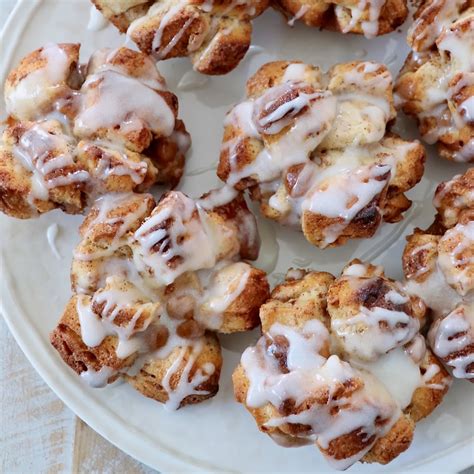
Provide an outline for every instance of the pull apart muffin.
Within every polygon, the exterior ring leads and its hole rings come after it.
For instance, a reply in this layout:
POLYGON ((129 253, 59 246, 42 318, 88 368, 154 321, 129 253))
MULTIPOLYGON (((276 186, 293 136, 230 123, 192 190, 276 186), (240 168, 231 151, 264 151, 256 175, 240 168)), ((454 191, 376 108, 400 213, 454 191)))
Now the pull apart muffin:
POLYGON ((408 33, 408 42, 413 51, 409 55, 399 75, 395 89, 397 102, 404 112, 417 120, 422 138, 429 144, 436 144, 441 156, 447 159, 460 162, 474 162, 474 0, 425 0, 420 6, 415 15, 415 20, 408 33))
POLYGON ((464 175, 455 176, 452 180, 440 184, 435 192, 434 203, 438 213, 432 226, 426 230, 416 229, 414 234, 408 237, 408 243, 403 254, 403 264, 405 276, 407 280, 407 290, 423 299, 430 309, 430 320, 431 324, 428 339, 434 352, 452 371, 454 376, 474 382, 474 168, 470 168, 464 175))
POLYGON ((150 1, 138 0, 123 2, 111 0, 91 0, 95 5, 122 33, 126 33, 144 53, 153 55, 158 59, 163 60, 178 57, 189 56, 196 71, 204 74, 215 75, 226 74, 236 67, 245 55, 251 43, 252 26, 251 21, 262 13, 268 6, 270 0, 162 0, 150 1))
POLYGON ((415 423, 428 415, 440 404, 450 385, 450 376, 426 345, 419 330, 424 321, 425 307, 420 299, 407 293, 400 283, 386 277, 381 267, 365 264, 355 260, 346 266, 339 278, 324 272, 290 269, 285 281, 274 289, 270 298, 259 310, 263 335, 255 345, 246 349, 233 376, 236 399, 246 407, 255 419, 259 429, 283 446, 291 447, 315 444, 332 466, 344 470, 358 461, 386 464, 408 448, 413 438, 415 423))
POLYGON ((385 66, 371 62, 353 62, 336 65, 325 75, 318 67, 297 62, 278 61, 263 65, 247 83, 247 100, 232 107, 225 120, 224 137, 217 174, 227 184, 239 190, 248 190, 251 198, 259 202, 263 215, 282 224, 300 228, 309 242, 321 248, 342 245, 350 238, 365 238, 373 236, 382 220, 393 223, 402 219, 402 213, 410 207, 411 203, 404 193, 413 187, 423 176, 425 155, 424 148, 416 141, 405 141, 395 134, 387 132, 387 127, 396 117, 392 94, 392 78, 385 66))
POLYGON ((220 345, 216 333, 231 333, 253 329, 259 324, 258 308, 269 297, 269 288, 265 273, 242 260, 258 257, 259 241, 255 219, 248 209, 242 196, 225 190, 211 192, 196 201, 179 192, 168 192, 157 205, 151 195, 130 193, 108 194, 98 199, 80 228, 81 240, 74 252, 71 274, 74 295, 69 301, 59 322, 50 337, 52 344, 66 363, 90 385, 99 388, 121 377, 144 395, 163 403, 172 410, 210 398, 217 393, 222 362, 220 345))
POLYGON ((408 13, 406 0, 339 0, 326 2, 321 0, 274 0, 274 7, 282 12, 292 25, 297 19, 309 26, 338 31, 344 33, 362 34, 369 39, 395 31, 406 20, 408 13))
POLYGON ((67 213, 81 213, 89 200, 108 192, 144 192, 155 183, 176 185, 183 172, 185 154, 190 145, 190 139, 182 121, 178 119, 178 98, 167 89, 164 80, 149 57, 143 54, 123 47, 114 50, 102 49, 95 52, 86 66, 79 64, 79 44, 49 44, 26 56, 7 78, 4 91, 8 117, 0 146, 0 209, 8 215, 19 218, 29 218, 59 207, 67 213))

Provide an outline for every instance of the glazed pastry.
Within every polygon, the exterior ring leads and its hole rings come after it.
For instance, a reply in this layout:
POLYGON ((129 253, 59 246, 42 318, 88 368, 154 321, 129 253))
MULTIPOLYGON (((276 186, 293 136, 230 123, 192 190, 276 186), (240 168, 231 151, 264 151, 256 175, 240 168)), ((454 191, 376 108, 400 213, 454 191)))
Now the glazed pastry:
POLYGON ((178 105, 176 96, 167 90, 165 82, 149 57, 141 53, 125 48, 97 50, 92 56, 87 66, 79 65, 79 44, 49 44, 26 56, 8 76, 5 85, 5 100, 9 116, 0 147, 0 210, 13 217, 28 218, 59 207, 69 213, 81 213, 89 200, 108 192, 144 192, 155 183, 177 185, 183 171, 185 154, 190 145, 190 138, 182 122, 177 118, 178 105))
POLYGON ((357 1, 351 0, 330 2, 305 0, 275 0, 274 5, 289 21, 291 26, 296 20, 300 20, 309 26, 339 31, 343 33, 351 33, 362 34, 368 38, 372 38, 389 33, 397 29, 405 20, 408 14, 408 8, 405 0, 361 0, 357 1))
POLYGON ((250 45, 252 29, 251 20, 257 17, 267 8, 269 0, 169 0, 118 2, 111 0, 91 0, 95 5, 122 33, 126 33, 142 51, 162 60, 178 57, 189 56, 196 71, 205 74, 215 75, 226 74, 237 66, 246 53, 250 45))
POLYGON ((429 144, 436 143, 441 156, 450 160, 462 162, 474 162, 474 2, 470 0, 425 0, 420 6, 415 16, 415 20, 408 33, 408 42, 413 51, 409 55, 401 71, 395 87, 397 102, 404 112, 417 120, 422 138, 429 144))
POLYGON ((381 221, 396 222, 402 219, 402 214, 412 204, 404 194, 422 178, 425 155, 423 147, 416 141, 405 141, 395 134, 387 133, 387 125, 396 118, 392 95, 392 78, 385 66, 371 62, 354 62, 336 65, 325 76, 318 67, 296 62, 279 61, 263 65, 247 83, 247 100, 237 105, 227 114, 217 175, 229 185, 240 190, 248 189, 252 199, 260 202, 261 211, 266 217, 301 229, 309 242, 321 248, 341 245, 351 238, 364 238, 373 236, 381 221))
POLYGON ((212 397, 217 391, 222 361, 220 347, 216 333, 231 333, 253 329, 259 324, 258 308, 268 298, 269 288, 265 273, 241 260, 257 258, 259 241, 255 220, 241 195, 224 190, 211 192, 196 201, 179 192, 168 192, 156 206, 152 195, 127 193, 109 194, 99 198, 80 228, 81 240, 74 253, 71 276, 74 293, 51 337, 51 342, 66 363, 92 386, 103 386, 121 377, 144 395, 166 404, 167 408, 174 409, 212 397))
POLYGON ((408 242, 403 255, 404 274, 407 280, 407 290, 423 299, 431 311, 431 327, 428 335, 428 339, 434 352, 453 372, 453 376, 474 382, 474 168, 470 168, 467 172, 439 185, 435 193, 434 202, 438 212, 434 224, 427 230, 416 229, 414 234, 408 237, 408 242))
POLYGON ((256 420, 259 429, 284 446, 316 445, 334 468, 345 469, 358 461, 388 463, 408 448, 413 438, 415 423, 428 415, 440 404, 450 385, 450 376, 425 344, 424 338, 419 333, 426 309, 421 300, 406 293, 400 283, 386 277, 381 267, 370 265, 355 260, 346 266, 339 278, 324 272, 290 269, 285 281, 274 289, 269 300, 259 309, 263 335, 255 345, 246 349, 233 376, 236 400, 243 403, 256 420))

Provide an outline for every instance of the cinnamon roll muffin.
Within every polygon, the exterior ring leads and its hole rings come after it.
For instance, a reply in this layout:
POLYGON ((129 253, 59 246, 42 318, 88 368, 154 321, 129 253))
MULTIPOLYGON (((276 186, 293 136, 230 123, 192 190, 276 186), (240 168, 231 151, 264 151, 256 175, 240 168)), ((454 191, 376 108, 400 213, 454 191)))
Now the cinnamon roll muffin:
POLYGON ((407 290, 423 299, 430 309, 430 320, 431 324, 428 339, 434 352, 452 371, 454 376, 474 382, 474 168, 470 168, 464 175, 455 176, 452 180, 440 184, 435 193, 434 204, 438 212, 434 224, 427 230, 416 229, 414 234, 408 237, 408 243, 403 254, 403 264, 405 276, 407 280, 407 290))
POLYGON ((100 387, 121 377, 144 395, 163 403, 172 410, 216 395, 222 362, 220 346, 216 333, 231 333, 250 330, 259 325, 258 308, 269 297, 269 288, 265 273, 242 260, 254 259, 258 256, 259 241, 255 220, 239 193, 225 190, 209 193, 196 201, 179 192, 168 192, 157 205, 151 195, 129 193, 109 194, 99 198, 80 228, 81 240, 74 252, 71 274, 73 294, 51 336, 51 342, 65 362, 90 385, 100 387))
POLYGON ((423 324, 426 308, 420 299, 407 293, 400 283, 385 276, 382 268, 354 260, 346 266, 339 278, 328 273, 290 269, 285 281, 274 289, 269 300, 259 309, 263 335, 255 345, 246 349, 233 376, 236 400, 245 406, 255 419, 259 429, 284 446, 315 445, 332 466, 338 469, 346 469, 357 461, 386 464, 407 449, 412 441, 416 422, 427 416, 440 404, 450 385, 450 376, 426 345, 419 329, 423 324))
POLYGON ((94 4, 122 33, 126 33, 136 43, 140 50, 161 60, 179 57, 189 56, 196 71, 204 74, 215 75, 226 74, 236 67, 247 52, 251 42, 252 26, 251 20, 260 15, 268 6, 270 0, 137 0, 125 2, 117 2, 113 0, 91 0, 94 4))
POLYGON ((342 0, 326 2, 321 0, 274 0, 274 7, 282 12, 292 25, 297 19, 309 26, 338 31, 344 33, 362 34, 369 39, 395 31, 405 21, 408 14, 407 4, 405 0, 342 0))
POLYGON ((396 118, 392 94, 392 78, 386 67, 378 63, 356 61, 333 66, 326 75, 316 66, 295 62, 278 61, 263 65, 247 83, 247 100, 238 104, 229 111, 225 120, 224 134, 217 174, 227 184, 239 190, 247 189, 252 199, 258 201, 263 215, 280 223, 301 229, 309 242, 321 248, 342 245, 349 239, 371 237, 382 222, 398 222, 412 202, 403 194, 416 185, 423 175, 425 155, 424 148, 416 141, 407 141, 392 133, 387 132, 387 126, 396 118))
POLYGON ((398 106, 406 113, 417 120, 422 138, 429 144, 436 144, 441 157, 460 162, 474 162, 474 0, 425 0, 420 6, 415 15, 415 20, 408 33, 408 43, 412 49, 399 75, 395 88, 398 106))
POLYGON ((190 139, 182 121, 178 119, 178 98, 167 89, 164 80, 149 57, 143 54, 123 47, 114 50, 100 49, 92 55, 87 66, 79 63, 79 44, 49 44, 26 56, 8 76, 5 85, 5 101, 9 116, 0 146, 0 210, 13 217, 28 218, 59 207, 69 213, 81 213, 89 200, 107 192, 145 192, 155 183, 176 185, 183 172, 185 154, 190 145, 190 139))

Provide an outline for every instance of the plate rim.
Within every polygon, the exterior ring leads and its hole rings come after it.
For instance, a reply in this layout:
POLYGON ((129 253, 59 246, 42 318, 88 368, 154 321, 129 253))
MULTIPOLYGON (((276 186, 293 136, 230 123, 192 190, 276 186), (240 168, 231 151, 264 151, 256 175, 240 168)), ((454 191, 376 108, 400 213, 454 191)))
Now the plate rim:
MULTIPOLYGON (((143 430, 139 439, 133 436, 124 437, 124 433, 129 433, 125 424, 110 413, 104 405, 92 397, 81 397, 82 392, 76 392, 71 385, 61 383, 62 377, 54 377, 52 370, 57 364, 48 344, 31 324, 26 312, 22 309, 21 304, 14 299, 14 283, 2 250, 0 257, 0 265, 3 277, 0 302, 0 312, 10 332, 32 366, 48 386, 72 412, 98 433, 126 454, 148 466, 161 472, 186 472, 207 471, 209 467, 184 461, 170 451, 169 447, 161 445, 158 441, 149 439, 143 430), (94 412, 94 417, 88 415, 89 410, 94 412), (99 409, 90 410, 91 404, 99 409), (159 458, 155 456, 158 446, 159 458)), ((0 54, 3 59, 0 74, 2 85, 6 77, 15 47, 31 16, 45 0, 18 0, 0 33, 0 54), (8 43, 4 38, 9 38, 8 43)), ((412 472, 439 472, 444 469, 458 472, 472 465, 474 455, 471 444, 474 440, 474 432, 471 437, 454 445, 439 453, 404 468, 404 470, 412 472)), ((221 467, 218 472, 224 472, 221 467)))

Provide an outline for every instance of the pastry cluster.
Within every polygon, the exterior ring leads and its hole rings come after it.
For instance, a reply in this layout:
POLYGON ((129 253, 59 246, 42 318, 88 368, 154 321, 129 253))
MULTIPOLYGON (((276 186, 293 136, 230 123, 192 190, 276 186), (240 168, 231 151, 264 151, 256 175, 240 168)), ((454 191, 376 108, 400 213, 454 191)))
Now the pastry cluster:
POLYGON ((474 168, 470 168, 464 175, 455 176, 452 180, 439 184, 433 201, 438 212, 434 224, 425 231, 418 229, 410 236, 403 257, 404 274, 407 280, 407 290, 423 299, 431 311, 431 325, 428 338, 434 353, 451 369, 455 377, 474 381, 474 168))
POLYGON ((184 155, 190 145, 190 139, 182 122, 178 118, 178 98, 168 90, 153 61, 146 55, 123 47, 114 50, 102 49, 94 53, 85 67, 79 63, 79 44, 49 44, 26 56, 8 76, 5 85, 5 100, 9 116, 0 147, 0 210, 14 217, 27 218, 59 207, 69 213, 81 213, 90 199, 109 192, 144 192, 155 183, 177 184, 184 169, 184 155))
POLYGON ((98 199, 80 228, 81 240, 74 252, 71 274, 73 294, 51 336, 51 342, 66 363, 91 385, 98 387, 122 378, 143 394, 175 409, 216 395, 222 362, 220 346, 215 332, 228 333, 250 330, 259 324, 258 312, 260 305, 270 296, 266 274, 241 260, 257 258, 259 239, 254 218, 241 195, 224 190, 211 192, 196 201, 179 192, 168 192, 157 205, 151 195, 129 193, 109 194, 98 199))
POLYGON ((408 41, 413 51, 409 55, 400 73, 395 89, 397 94, 399 104, 403 111, 417 119, 421 135, 426 142, 432 144, 436 143, 441 156, 451 160, 463 162, 474 162, 474 2, 470 0, 426 0, 420 5, 408 35, 408 41))
POLYGON ((215 75, 228 73, 238 65, 250 46, 252 30, 251 20, 261 14, 268 6, 270 0, 158 0, 154 1, 140 0, 121 2, 110 0, 92 0, 96 7, 122 32, 126 32, 142 51, 162 60, 178 57, 189 56, 196 71, 206 74, 215 75))
POLYGON ((226 116, 223 141, 217 173, 220 178, 235 189, 248 191, 253 200, 259 201, 262 214, 283 224, 300 228, 309 242, 321 248, 344 244, 348 239, 372 237, 381 221, 396 222, 402 219, 402 213, 410 207, 411 201, 403 194, 413 187, 423 176, 425 155, 424 148, 416 141, 407 141, 392 133, 387 132, 387 127, 396 117, 392 94, 392 77, 385 66, 371 62, 353 62, 336 65, 325 75, 318 67, 297 62, 278 61, 263 65, 247 83, 247 100, 236 105, 226 116))
POLYGON ((406 292, 400 283, 386 277, 381 267, 365 264, 356 260, 348 264, 338 279, 326 272, 290 270, 285 281, 274 289, 269 300, 259 309, 263 335, 255 345, 246 349, 233 376, 235 395, 254 417, 260 430, 272 437, 278 443, 287 446, 315 444, 331 464, 338 469, 345 469, 357 461, 387 463, 407 449, 412 441, 416 422, 430 414, 442 400, 450 385, 451 377, 430 350, 419 330, 423 323, 426 309, 422 301, 406 292))
POLYGON ((339 31, 343 33, 351 33, 362 34, 369 38, 389 33, 398 28, 405 20, 408 14, 408 9, 405 0, 338 0, 327 2, 320 0, 313 1, 309 0, 275 0, 274 5, 280 11, 291 21, 300 20, 309 26, 339 31))

